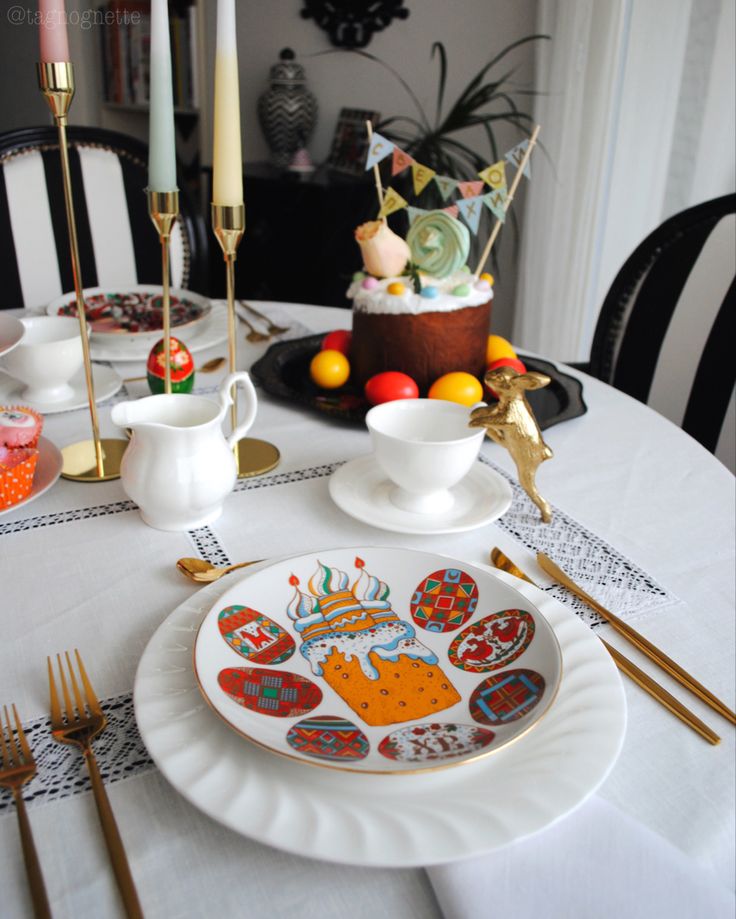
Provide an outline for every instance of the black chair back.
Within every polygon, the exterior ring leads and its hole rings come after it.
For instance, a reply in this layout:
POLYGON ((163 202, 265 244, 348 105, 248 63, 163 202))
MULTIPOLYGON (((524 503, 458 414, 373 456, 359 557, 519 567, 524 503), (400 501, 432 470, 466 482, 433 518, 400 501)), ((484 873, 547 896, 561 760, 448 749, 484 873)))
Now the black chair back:
MULTIPOLYGON (((128 288, 134 284, 161 284, 161 251, 147 208, 147 146, 128 136, 103 129, 73 126, 68 128, 69 154, 83 287, 128 288)), ((39 308, 74 288, 71 265, 57 131, 53 126, 22 129, 0 135, 0 248, 2 252, 3 280, 0 296, 0 308, 39 308)), ((171 286, 206 292, 208 269, 207 241, 201 217, 185 189, 180 190, 180 215, 171 237, 171 286)))

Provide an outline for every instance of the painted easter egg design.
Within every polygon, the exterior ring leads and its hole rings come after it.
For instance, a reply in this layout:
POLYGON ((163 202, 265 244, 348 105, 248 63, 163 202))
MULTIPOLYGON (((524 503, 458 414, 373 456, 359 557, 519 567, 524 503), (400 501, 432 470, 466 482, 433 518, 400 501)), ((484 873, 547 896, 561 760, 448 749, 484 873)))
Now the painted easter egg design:
POLYGON ((226 668, 219 673, 218 682, 222 690, 234 701, 245 708, 256 713, 278 717, 294 717, 306 714, 318 706, 322 699, 322 692, 312 681, 301 675, 288 672, 261 668, 241 667, 243 668, 226 668))
POLYGON ((224 608, 218 615, 218 625, 220 633, 229 646, 249 662, 254 664, 271 665, 282 663, 293 655, 295 648, 295 642, 287 632, 267 616, 249 607, 236 605, 224 608))
POLYGON ((369 742, 365 734, 351 721, 337 716, 326 715, 321 717, 313 717, 305 719, 292 726, 287 733, 287 742, 297 752, 320 759, 338 763, 361 760, 368 755, 370 748, 369 742))
MULTIPOLYGON (((171 389, 172 393, 188 393, 192 391, 195 377, 194 362, 191 354, 187 347, 178 339, 170 337, 170 367, 171 389)), ((152 349, 147 360, 147 378, 150 390, 154 394, 162 394, 165 390, 165 339, 161 339, 152 349)))
POLYGON ((533 639, 535 628, 534 618, 527 612, 516 609, 508 609, 490 615, 469 626, 456 636, 448 649, 448 656, 452 664, 462 670, 473 672, 486 672, 506 666, 523 654, 533 639))
POLYGON ((495 737, 494 732, 477 726, 452 723, 427 723, 400 728, 385 736, 378 747, 379 753, 390 760, 412 763, 426 763, 464 757, 480 751, 489 746, 495 737))
POLYGON ((475 610, 478 598, 478 588, 472 577, 459 569, 448 568, 436 571, 426 577, 416 589, 411 599, 410 608, 413 619, 416 624, 427 631, 442 633, 451 632, 460 627, 468 620, 475 610))
POLYGON ((469 711, 474 720, 485 725, 497 726, 509 723, 523 717, 536 707, 544 694, 545 684, 544 678, 537 672, 526 669, 515 669, 491 676, 482 681, 473 692, 469 701, 469 711))

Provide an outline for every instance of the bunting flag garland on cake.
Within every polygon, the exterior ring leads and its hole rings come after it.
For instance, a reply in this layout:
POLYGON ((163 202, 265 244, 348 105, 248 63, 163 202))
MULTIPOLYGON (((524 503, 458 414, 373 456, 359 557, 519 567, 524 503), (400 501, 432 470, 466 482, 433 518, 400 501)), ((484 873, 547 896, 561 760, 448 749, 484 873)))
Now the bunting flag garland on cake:
POLYGON ((378 219, 383 219, 400 209, 408 208, 409 224, 428 211, 411 205, 391 186, 383 193, 378 173, 378 164, 391 155, 391 176, 399 175, 411 166, 413 190, 418 197, 433 181, 445 203, 457 192, 462 197, 437 210, 443 210, 455 217, 460 216, 473 234, 477 234, 484 207, 491 211, 497 220, 482 256, 480 266, 485 262, 513 199, 515 190, 522 175, 530 179, 529 160, 539 129, 536 125, 531 138, 525 138, 504 154, 503 158, 489 165, 477 173, 478 179, 463 181, 439 174, 431 168, 420 163, 394 143, 372 130, 368 122, 369 142, 365 170, 373 168, 376 174, 376 182, 380 205, 378 219), (516 169, 511 188, 507 187, 506 162, 516 169), (490 186, 491 190, 482 194, 484 186, 490 186))

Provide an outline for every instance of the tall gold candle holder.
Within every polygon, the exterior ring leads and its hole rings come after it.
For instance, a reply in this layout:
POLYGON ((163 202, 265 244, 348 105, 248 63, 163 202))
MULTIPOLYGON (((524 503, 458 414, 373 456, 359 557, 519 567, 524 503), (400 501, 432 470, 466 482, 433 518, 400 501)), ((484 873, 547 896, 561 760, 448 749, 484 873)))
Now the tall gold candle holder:
POLYGON ((170 249, 171 233, 179 213, 179 195, 178 190, 161 192, 147 189, 149 215, 159 235, 162 252, 162 285, 164 356, 165 362, 164 390, 167 395, 171 393, 170 330, 170 249))
POLYGON ((39 62, 37 66, 39 86, 53 115, 58 132, 71 260, 82 346, 93 439, 76 443, 62 448, 63 463, 61 476, 77 481, 94 482, 114 479, 120 476, 120 463, 128 441, 113 439, 101 440, 95 398, 78 247, 78 242, 73 202, 66 129, 68 112, 74 95, 75 87, 72 62, 39 62))
MULTIPOLYGON (((212 203, 211 214, 213 231, 221 247, 226 265, 226 286, 228 327, 229 373, 235 372, 237 361, 236 323, 235 308, 235 263, 237 256, 237 251, 245 231, 245 209, 243 204, 235 205, 223 205, 212 203)), ((275 467, 280 459, 280 452, 273 444, 254 438, 244 438, 234 447, 238 478, 246 478, 266 472, 275 467)), ((234 390, 231 411, 231 422, 233 430, 237 425, 238 410, 236 392, 234 390)))

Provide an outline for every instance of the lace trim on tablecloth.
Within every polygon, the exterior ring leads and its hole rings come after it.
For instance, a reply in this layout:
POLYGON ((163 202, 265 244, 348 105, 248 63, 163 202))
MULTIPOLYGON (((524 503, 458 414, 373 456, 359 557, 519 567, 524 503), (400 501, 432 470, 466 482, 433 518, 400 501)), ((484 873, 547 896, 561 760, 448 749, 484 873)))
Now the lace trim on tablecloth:
MULTIPOLYGON (((91 785, 83 756, 78 748, 56 742, 52 739, 49 718, 43 717, 26 722, 23 726, 37 765, 37 775, 23 787, 24 800, 31 805, 53 802, 83 792, 91 791, 91 785)), ((93 746, 102 777, 106 785, 136 776, 155 767, 139 734, 135 718, 132 694, 128 693, 105 700, 101 703, 108 720, 108 727, 95 740, 93 746)), ((0 817, 14 809, 10 790, 0 789, 0 817)))
MULTIPOLYGON (((624 619, 676 599, 652 578, 623 555, 562 511, 554 509, 552 522, 546 526, 539 523, 539 513, 515 480, 493 462, 481 456, 482 461, 510 482, 513 493, 512 507, 495 524, 532 552, 545 551, 598 599, 624 619)), ((39 766, 37 776, 25 789, 25 799, 32 804, 55 801, 90 789, 86 768, 78 750, 54 742, 51 737, 49 720, 44 716, 23 725, 39 766)), ((104 700, 103 707, 108 718, 108 728, 95 740, 95 750, 104 781, 109 784, 144 773, 154 766, 137 731, 131 693, 104 700)), ((108 514, 121 513, 137 509, 133 502, 123 501, 80 510, 36 517, 0 525, 0 536, 44 526, 51 526, 108 514)), ((244 491, 302 482, 329 476, 343 463, 337 462, 286 472, 278 472, 237 482, 235 491, 244 491)), ((229 564, 230 560, 214 531, 206 526, 188 533, 193 547, 199 556, 215 564, 229 564)), ((593 627, 602 622, 595 614, 558 584, 542 588, 572 609, 593 627)), ((12 809, 12 796, 0 794, 0 816, 12 809)))

